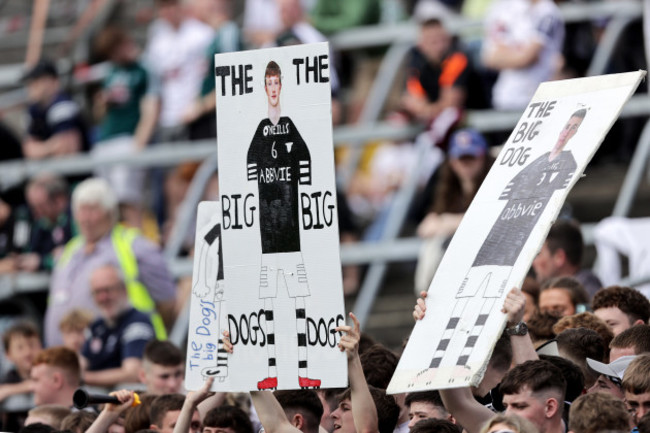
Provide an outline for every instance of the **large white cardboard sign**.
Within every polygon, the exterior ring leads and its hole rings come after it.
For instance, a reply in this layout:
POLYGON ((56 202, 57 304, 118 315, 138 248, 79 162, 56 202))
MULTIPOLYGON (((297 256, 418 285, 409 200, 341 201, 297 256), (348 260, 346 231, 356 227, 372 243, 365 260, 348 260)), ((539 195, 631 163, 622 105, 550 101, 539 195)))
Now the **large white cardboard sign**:
POLYGON ((514 286, 520 286, 534 258, 538 252, 569 191, 577 181, 625 103, 637 87, 645 72, 629 73, 543 83, 538 89, 516 126, 470 206, 441 263, 428 291, 426 317, 416 324, 388 389, 392 393, 461 387, 478 384, 482 378, 495 343, 504 328, 506 317, 500 310, 507 292, 514 286))
POLYGON ((347 386, 347 366, 345 354, 336 347, 341 335, 333 330, 345 322, 340 260, 331 117, 330 63, 328 45, 324 43, 217 55, 215 73, 216 77, 219 172, 225 296, 228 305, 227 326, 235 352, 228 358, 227 376, 222 383, 216 382, 215 389, 242 391, 262 389, 290 389, 347 386))

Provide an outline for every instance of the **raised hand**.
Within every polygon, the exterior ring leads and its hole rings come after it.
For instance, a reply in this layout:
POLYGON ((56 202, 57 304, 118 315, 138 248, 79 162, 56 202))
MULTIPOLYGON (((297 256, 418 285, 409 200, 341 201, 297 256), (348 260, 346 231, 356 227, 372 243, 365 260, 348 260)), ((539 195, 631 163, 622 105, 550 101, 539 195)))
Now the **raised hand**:
POLYGON ((348 358, 351 358, 357 354, 358 354, 358 350, 360 338, 360 323, 354 314, 350 311, 349 316, 353 322, 354 326, 345 325, 335 328, 336 331, 346 333, 341 338, 338 344, 339 349, 342 351, 346 351, 348 358))
POLYGON ((421 291, 420 294, 420 298, 418 298, 412 314, 415 321, 421 320, 424 318, 426 310, 426 302, 425 302, 427 295, 427 291, 421 291))
POLYGON ((225 329, 222 333, 223 337, 222 339, 223 343, 223 347, 226 352, 230 354, 232 354, 234 350, 234 348, 230 340, 229 336, 229 332, 225 329))
POLYGON ((524 316, 525 310, 526 297, 519 288, 513 287, 506 297, 501 311, 507 315, 509 325, 514 325, 522 321, 524 316))

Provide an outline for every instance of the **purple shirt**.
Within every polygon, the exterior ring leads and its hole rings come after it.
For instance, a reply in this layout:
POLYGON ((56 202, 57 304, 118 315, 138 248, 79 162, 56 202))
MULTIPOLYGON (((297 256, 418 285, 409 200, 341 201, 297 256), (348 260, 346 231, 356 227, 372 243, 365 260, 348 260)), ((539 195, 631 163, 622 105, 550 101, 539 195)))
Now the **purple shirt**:
MULTIPOLYGON (((103 265, 110 264, 120 268, 119 262, 115 253, 110 232, 95 245, 94 250, 90 253, 86 253, 84 245, 72 254, 69 261, 64 264, 57 263, 52 276, 49 297, 49 302, 45 317, 45 347, 57 346, 63 343, 59 329, 59 324, 63 317, 73 309, 80 308, 90 310, 98 319, 99 313, 90 292, 90 276, 93 270, 103 265)), ((138 280, 147 288, 152 299, 157 303, 175 299, 175 285, 159 247, 140 235, 133 241, 132 246, 138 265, 138 280)))

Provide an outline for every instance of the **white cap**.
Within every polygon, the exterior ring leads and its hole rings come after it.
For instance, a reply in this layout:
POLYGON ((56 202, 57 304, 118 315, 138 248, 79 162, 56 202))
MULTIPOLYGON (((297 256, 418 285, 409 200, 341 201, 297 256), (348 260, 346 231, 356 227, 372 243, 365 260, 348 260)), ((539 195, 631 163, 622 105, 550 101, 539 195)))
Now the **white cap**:
POLYGON ((590 368, 601 374, 612 377, 617 377, 622 380, 626 369, 632 360, 636 359, 636 355, 631 355, 629 356, 625 356, 618 358, 614 361, 608 364, 602 363, 589 358, 587 358, 587 362, 590 368))
POLYGON ((556 339, 552 339, 543 344, 536 349, 537 354, 540 355, 556 356, 560 356, 556 339))
POLYGON ((456 14, 447 7, 438 1, 430 0, 427 1, 419 1, 416 6, 413 15, 418 23, 423 23, 431 19, 438 19, 444 23, 456 14))

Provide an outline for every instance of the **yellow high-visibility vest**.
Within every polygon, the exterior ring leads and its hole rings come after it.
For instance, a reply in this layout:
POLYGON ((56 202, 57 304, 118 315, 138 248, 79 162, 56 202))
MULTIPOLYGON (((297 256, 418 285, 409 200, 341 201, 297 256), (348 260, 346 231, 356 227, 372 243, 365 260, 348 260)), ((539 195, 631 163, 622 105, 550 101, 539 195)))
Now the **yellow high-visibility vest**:
MULTIPOLYGON (((139 273, 138 264, 132 246, 135 239, 139 234, 139 230, 134 228, 127 228, 118 223, 113 229, 111 235, 112 244, 122 272, 124 277, 127 290, 127 294, 132 305, 136 309, 149 315, 157 339, 164 340, 168 337, 161 315, 156 311, 156 306, 147 289, 138 279, 139 273)), ((76 236, 67 243, 59 260, 59 264, 64 265, 71 259, 72 255, 84 245, 84 239, 80 236, 76 236)))

